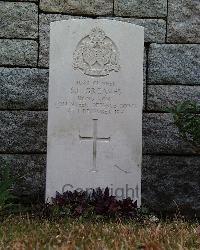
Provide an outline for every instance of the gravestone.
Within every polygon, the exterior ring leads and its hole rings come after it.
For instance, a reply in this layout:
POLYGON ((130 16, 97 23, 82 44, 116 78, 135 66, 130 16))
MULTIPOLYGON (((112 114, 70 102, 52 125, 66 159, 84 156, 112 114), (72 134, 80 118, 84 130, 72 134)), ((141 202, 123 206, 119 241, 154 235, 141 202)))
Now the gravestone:
POLYGON ((132 24, 113 20, 71 19, 73 20, 60 21, 51 23, 50 40, 50 71, 49 94, 48 129, 47 167, 46 196, 47 200, 55 196, 56 191, 61 193, 68 190, 88 190, 99 187, 103 189, 109 187, 110 193, 120 199, 130 197, 140 204, 141 190, 142 133, 143 69, 143 54, 144 40, 143 28, 132 24))

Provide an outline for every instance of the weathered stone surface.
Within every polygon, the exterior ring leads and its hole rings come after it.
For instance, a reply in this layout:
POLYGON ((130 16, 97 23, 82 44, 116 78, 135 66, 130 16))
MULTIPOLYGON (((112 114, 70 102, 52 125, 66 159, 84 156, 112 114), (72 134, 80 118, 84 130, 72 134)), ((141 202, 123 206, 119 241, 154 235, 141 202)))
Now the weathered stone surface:
POLYGON ((38 0, 19 0, 21 1, 34 2, 38 2, 38 0))
MULTIPOLYGON (((50 22, 63 20, 67 20, 75 17, 72 16, 65 15, 49 14, 40 14, 39 21, 39 37, 40 41, 39 52, 39 66, 44 67, 48 67, 49 63, 49 42, 50 26, 50 22)), ((153 41, 162 42, 164 38, 164 25, 165 21, 161 20, 150 20, 150 22, 147 18, 146 22, 140 19, 118 18, 110 18, 108 19, 120 20, 130 22, 145 27, 149 26, 148 31, 146 34, 146 41, 144 42, 153 41)), ((146 82, 146 52, 145 50, 144 63, 144 82, 146 82)), ((82 18, 80 17, 76 17, 77 18, 82 18)))
MULTIPOLYGON (((46 151, 46 112, 11 112, 1 111, 0 116, 1 144, 0 151, 3 152, 42 152, 46 151)), ((149 114, 144 114, 143 131, 144 142, 143 143, 144 153, 150 153, 154 154, 159 153, 182 154, 186 153, 187 154, 194 153, 191 148, 191 147, 181 140, 178 134, 178 130, 174 127, 171 115, 169 114, 162 114, 153 113, 149 114)))
POLYGON ((200 45, 196 44, 191 45, 185 44, 153 44, 150 46, 149 57, 149 84, 184 84, 189 85, 200 84, 200 45))
MULTIPOLYGON (((147 108, 146 107, 146 77, 147 61, 147 51, 146 47, 144 47, 144 51, 143 66, 143 109, 147 108)), ((135 19, 129 18, 113 17, 108 17, 106 18, 102 17, 97 18, 100 19, 105 19, 121 21, 126 22, 132 23, 138 25, 144 26, 142 23, 145 23, 146 20, 147 22, 147 23, 145 25, 146 26, 148 22, 148 20, 150 19, 146 19, 143 21, 143 19, 135 19)), ((151 39, 150 36, 151 36, 150 34, 145 37, 147 43, 148 39, 147 37, 149 37, 149 39, 151 39)), ((152 38, 153 40, 153 35, 152 38)))
POLYGON ((23 198, 27 202, 33 203, 38 201, 38 199, 44 201, 45 183, 45 176, 46 154, 35 154, 31 155, 15 154, 9 155, 11 154, 0 154, 0 173, 6 165, 9 167, 13 177, 16 179, 15 184, 13 188, 13 193, 22 200, 23 198))
POLYGON ((74 14, 81 15, 79 14, 86 15, 108 15, 113 13, 113 0, 78 0, 80 1, 72 0, 67 0, 69 1, 63 0, 41 0, 40 3, 40 9, 47 12, 54 12, 61 13, 74 14))
POLYGON ((142 119, 143 87, 143 71, 144 31, 143 27, 119 21, 91 19, 83 20, 78 19, 69 21, 54 22, 51 27, 50 78, 49 85, 48 134, 46 197, 55 197, 56 190, 61 191, 68 182, 75 188, 101 188, 112 185, 115 194, 120 198, 130 197, 140 203, 140 190, 142 147, 142 119), (126 185, 138 189, 137 195, 132 193, 117 194, 119 186, 125 189, 126 185), (89 136, 93 141, 88 141, 89 136), (88 54, 83 52, 89 50, 88 54))
POLYGON ((48 87, 48 70, 43 69, 7 68, 0 68, 0 109, 35 109, 42 110, 47 109, 48 87))
POLYGON ((161 111, 166 111, 166 109, 184 101, 189 101, 189 100, 198 102, 200 99, 200 86, 184 86, 178 85, 180 86, 158 85, 149 85, 148 88, 147 104, 147 108, 148 110, 161 111))
POLYGON ((183 0, 185 1, 179 0, 169 0, 168 9, 169 7, 168 16, 168 33, 167 38, 168 42, 187 43, 199 43, 200 41, 200 5, 199 0, 183 0))
POLYGON ((0 4, 0 10, 1 8, 0 17, 0 37, 9 38, 37 38, 38 34, 38 8, 36 4, 35 3, 9 2, 5 2, 1 1, 0 4))
MULTIPOLYGON (((67 20, 71 18, 75 18, 72 16, 65 15, 49 14, 40 14, 39 19, 39 25, 40 23, 39 30, 39 37, 40 41, 39 52, 39 66, 44 67, 48 67, 49 63, 49 40, 50 26, 50 22, 63 20, 67 20)), ((152 31, 148 31, 146 37, 146 42, 151 40, 152 41, 154 40, 158 42, 161 42, 164 38, 163 30, 165 21, 161 20, 148 21, 148 19, 147 18, 146 22, 140 19, 136 19, 132 20, 133 19, 117 18, 111 18, 109 19, 113 19, 131 22, 142 26, 145 27, 149 26, 149 29, 151 29, 150 26, 152 26, 152 31), (142 23, 146 23, 143 26, 142 23), (155 39, 153 36, 156 35, 155 39), (163 38, 162 36, 161 34, 163 34, 163 38)), ((145 49, 144 56, 144 84, 146 84, 146 51, 145 49)), ((146 90, 147 89, 144 89, 144 94, 146 90)), ((80 17, 75 17, 77 18, 82 18, 80 17)))
POLYGON ((28 40, 29 41, 23 40, 13 40, 3 39, 1 40, 0 41, 0 65, 7 65, 26 66, 36 66, 37 64, 37 55, 38 45, 36 41, 32 41, 28 40))
POLYGON ((161 19, 139 19, 125 18, 122 20, 128 20, 128 21, 137 25, 143 26, 145 28, 144 30, 145 38, 145 42, 151 42, 163 43, 165 42, 166 30, 166 21, 165 21, 161 19))
MULTIPOLYGON (((199 214, 200 209, 199 196, 200 192, 199 188, 200 186, 199 173, 200 157, 168 156, 156 156, 144 155, 143 158, 142 192, 142 199, 143 205, 146 205, 156 211, 170 212, 177 210, 186 210, 189 214, 192 210, 199 214)), ((37 201, 37 198, 44 199, 45 185, 45 177, 46 155, 42 154, 25 155, 21 154, 0 154, 0 172, 6 164, 11 167, 12 174, 17 180, 13 190, 14 194, 21 198, 27 199, 29 196, 29 201, 33 202, 37 201)))
POLYGON ((168 156, 143 156, 143 167, 142 190, 143 204, 146 205, 156 211, 173 212, 178 210, 187 213, 191 215, 192 210, 200 215, 200 178, 199 180, 200 172, 200 157, 168 156))
MULTIPOLYGON (((162 19, 141 19, 131 18, 113 17, 107 17, 108 19, 115 20, 132 23, 140 26, 144 27, 145 42, 151 42, 163 43, 165 42, 166 30, 166 21, 162 19)), ((103 17, 99 17, 100 19, 103 17)))
POLYGON ((47 117, 47 113, 42 111, 38 112, 32 111, 0 111, 0 142, 1 140, 0 148, 0 152, 11 153, 28 152, 26 153, 35 152, 46 152, 46 137, 47 117))
POLYGON ((143 125, 143 151, 144 153, 153 154, 194 154, 194 153, 191 147, 185 142, 181 139, 177 129, 173 123, 173 119, 171 114, 165 113, 146 113, 144 114, 143 125))
POLYGON ((146 78, 147 62, 147 51, 145 47, 144 46, 144 51, 143 66, 143 110, 145 110, 146 106, 146 100, 147 102, 146 97, 147 89, 146 78))
POLYGON ((49 38, 50 32, 50 22, 63 20, 67 20, 71 18, 72 18, 72 16, 64 15, 50 14, 44 15, 46 14, 40 14, 39 19, 39 38, 40 42, 39 51, 39 66, 44 67, 48 67, 49 63, 49 48, 50 36, 49 38))
POLYGON ((125 16, 144 17, 163 17, 167 16, 167 0, 152 0, 148 1, 138 0, 114 0, 114 14, 118 16, 125 16))
MULTIPOLYGON (((40 111, 41 112, 25 111, 11 111, 13 112, 5 111, 1 111, 0 114, 0 152, 46 152, 46 132, 47 116, 46 112, 40 111)), ((180 137, 177 129, 173 124, 172 118, 170 114, 146 113, 143 120, 143 147, 144 153, 157 154, 163 153, 166 154, 189 154, 194 153, 189 145, 184 142, 180 137)))

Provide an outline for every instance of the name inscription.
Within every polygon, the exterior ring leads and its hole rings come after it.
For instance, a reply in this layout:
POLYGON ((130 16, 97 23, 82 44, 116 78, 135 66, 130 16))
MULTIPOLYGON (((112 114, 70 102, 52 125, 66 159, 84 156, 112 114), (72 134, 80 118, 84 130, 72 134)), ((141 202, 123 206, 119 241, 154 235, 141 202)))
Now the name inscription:
POLYGON ((136 106, 134 103, 124 102, 119 102, 120 98, 123 94, 122 88, 118 87, 114 81, 92 80, 77 80, 73 86, 70 90, 70 96, 68 92, 66 95, 71 97, 63 98, 62 100, 58 100, 55 104, 57 108, 65 108, 66 112, 73 113, 81 113, 96 114, 113 115, 123 114, 127 112, 131 109, 136 108, 136 106))

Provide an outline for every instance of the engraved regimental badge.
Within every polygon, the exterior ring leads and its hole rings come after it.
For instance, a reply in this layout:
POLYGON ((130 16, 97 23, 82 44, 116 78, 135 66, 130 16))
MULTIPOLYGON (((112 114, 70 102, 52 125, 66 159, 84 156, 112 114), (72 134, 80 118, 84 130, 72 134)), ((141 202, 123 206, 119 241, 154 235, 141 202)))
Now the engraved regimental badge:
POLYGON ((98 28, 93 28, 90 33, 86 36, 79 42, 73 55, 73 68, 76 70, 81 70, 84 74, 92 76, 104 76, 109 75, 111 71, 117 72, 120 70, 119 59, 119 53, 117 48, 113 41, 108 37, 107 37, 105 33, 102 29, 98 28))

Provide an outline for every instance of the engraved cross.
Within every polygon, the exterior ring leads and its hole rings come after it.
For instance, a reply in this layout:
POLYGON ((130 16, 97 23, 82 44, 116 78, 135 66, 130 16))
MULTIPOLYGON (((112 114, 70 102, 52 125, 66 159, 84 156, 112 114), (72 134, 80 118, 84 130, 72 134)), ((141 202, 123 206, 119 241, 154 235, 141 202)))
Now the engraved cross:
POLYGON ((104 142, 108 142, 110 141, 110 137, 104 137, 106 138, 100 137, 98 137, 97 134, 98 133, 97 128, 97 123, 98 119, 93 119, 93 136, 91 137, 84 137, 79 135, 80 142, 81 141, 93 141, 93 168, 90 170, 93 172, 97 172, 96 158, 97 156, 97 142, 100 141, 104 142))

